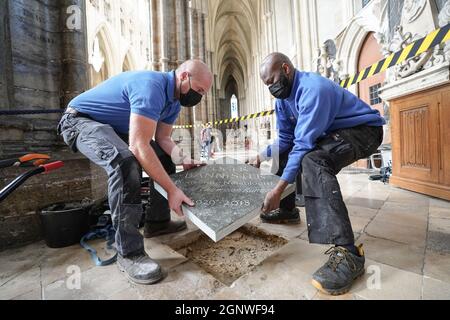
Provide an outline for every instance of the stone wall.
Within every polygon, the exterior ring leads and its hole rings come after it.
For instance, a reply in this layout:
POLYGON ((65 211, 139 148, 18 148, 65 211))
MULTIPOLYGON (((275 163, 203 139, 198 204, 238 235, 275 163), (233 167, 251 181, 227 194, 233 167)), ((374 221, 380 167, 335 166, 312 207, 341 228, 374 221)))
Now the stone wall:
POLYGON ((7 40, 9 38, 8 17, 8 1, 0 1, 0 40, 2 44, 2 50, 0 50, 0 109, 9 104, 9 87, 6 85, 9 83, 8 79, 10 72, 11 67, 10 44, 7 40))
POLYGON ((436 2, 436 4, 438 11, 441 11, 445 4, 447 0, 435 0, 436 2))
MULTIPOLYGON (((80 9, 84 8, 84 0, 63 1, 11 0, 1 2, 0 19, 0 36, 2 40, 0 71, 0 111, 23 110, 55 110, 64 108, 70 99, 87 89, 87 76, 86 71, 87 61, 85 31, 85 22, 80 30, 69 30, 65 24, 69 15, 66 9, 71 5, 79 5, 80 9)), ((40 115, 12 116, 0 116, 0 157, 7 157, 28 152, 50 152, 53 147, 61 145, 56 136, 56 124, 61 115, 57 114, 42 114, 40 115)))
MULTIPOLYGON (((87 65, 85 6, 84 0, 1 0, 0 5, 0 40, 2 44, 0 48, 0 111, 23 110, 62 110, 71 99, 88 88, 87 65), (67 20, 73 12, 67 12, 70 5, 77 5, 81 13, 81 28, 71 30, 67 25, 67 20)), ((69 153, 61 139, 57 137, 56 128, 61 114, 17 115, 0 115, 0 159, 23 155, 30 152, 51 154, 53 160, 63 160, 66 167, 49 175, 41 175, 33 177, 0 205, 0 250, 11 247, 16 247, 42 238, 39 220, 35 210, 39 208, 53 203, 78 200, 85 198, 98 199, 106 193, 106 177, 100 169, 81 156, 69 153)), ((26 170, 22 168, 0 170, 0 189, 26 170)))

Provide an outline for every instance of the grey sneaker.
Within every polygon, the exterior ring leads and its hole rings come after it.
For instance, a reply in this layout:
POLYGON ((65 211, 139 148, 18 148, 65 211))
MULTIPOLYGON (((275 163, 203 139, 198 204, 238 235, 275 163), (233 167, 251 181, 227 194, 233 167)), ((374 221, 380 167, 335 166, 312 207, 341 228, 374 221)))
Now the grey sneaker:
POLYGON ((124 257, 119 254, 117 260, 117 264, 120 271, 126 273, 127 278, 134 283, 144 285, 148 285, 156 283, 163 279, 164 275, 162 270, 158 263, 154 261, 149 257, 145 251, 142 251, 135 254, 124 257))
POLYGON ((300 212, 298 208, 294 208, 293 210, 279 209, 272 211, 268 213, 261 213, 260 217, 261 219, 264 223, 277 224, 299 224, 301 223, 300 216, 300 212))
POLYGON ((354 254, 342 247, 333 247, 324 253, 330 255, 329 259, 313 276, 312 285, 320 291, 326 294, 333 295, 335 296, 344 294, 350 291, 351 286, 356 279, 364 275, 365 271, 364 267, 365 261, 364 251, 361 244, 358 248, 360 256, 354 254))

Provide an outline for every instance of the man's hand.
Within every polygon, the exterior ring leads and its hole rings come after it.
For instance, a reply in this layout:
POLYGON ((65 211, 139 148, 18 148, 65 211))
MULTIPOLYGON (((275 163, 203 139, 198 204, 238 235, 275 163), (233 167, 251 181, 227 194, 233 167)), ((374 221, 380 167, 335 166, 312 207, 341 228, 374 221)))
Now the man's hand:
POLYGON ((178 188, 176 188, 176 189, 168 194, 168 200, 170 209, 174 211, 179 216, 184 218, 184 214, 181 207, 183 203, 184 203, 192 207, 194 206, 194 202, 189 198, 178 188))
POLYGON ((262 211, 264 213, 268 213, 281 207, 280 206, 280 205, 282 193, 276 189, 274 189, 267 194, 263 204, 262 211))
POLYGON ((207 164, 203 162, 190 159, 192 160, 189 160, 183 161, 183 167, 184 171, 188 171, 202 166, 206 166, 207 164))
POLYGON ((289 184, 286 181, 280 180, 276 187, 271 191, 267 194, 263 204, 262 209, 261 209, 263 213, 268 213, 279 208, 280 208, 280 204, 282 195, 284 191, 285 191, 289 184))
POLYGON ((259 155, 256 155, 258 156, 249 159, 246 163, 247 163, 254 167, 258 169, 261 167, 261 161, 259 155))

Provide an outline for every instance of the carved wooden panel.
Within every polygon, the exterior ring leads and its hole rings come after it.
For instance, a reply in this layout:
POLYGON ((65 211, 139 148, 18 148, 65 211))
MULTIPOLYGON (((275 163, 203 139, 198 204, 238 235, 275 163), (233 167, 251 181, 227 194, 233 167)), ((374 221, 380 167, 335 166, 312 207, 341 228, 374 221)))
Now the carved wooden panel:
POLYGON ((393 111, 392 115, 393 125, 393 139, 394 175, 409 179, 438 183, 439 181, 439 149, 438 144, 439 126, 438 105, 439 95, 435 94, 419 94, 393 103, 393 111))
POLYGON ((391 107, 392 113, 393 147, 393 175, 390 181, 395 186, 445 199, 450 200, 450 84, 436 89, 432 89, 392 101, 391 107))
POLYGON ((415 167, 423 169, 431 169, 430 156, 430 146, 429 142, 430 134, 430 113, 429 106, 424 106, 422 107, 400 111, 400 134, 402 147, 401 148, 401 166, 415 167))

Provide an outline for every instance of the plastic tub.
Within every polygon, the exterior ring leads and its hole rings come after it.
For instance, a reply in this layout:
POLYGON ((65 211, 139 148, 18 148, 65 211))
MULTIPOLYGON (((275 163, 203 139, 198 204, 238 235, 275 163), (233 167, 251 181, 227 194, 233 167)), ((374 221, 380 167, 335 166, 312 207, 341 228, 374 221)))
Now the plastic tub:
POLYGON ((64 248, 78 243, 81 239, 89 230, 89 213, 92 206, 83 202, 74 202, 70 203, 63 203, 55 204, 39 210, 39 214, 42 226, 43 234, 47 246, 51 248, 64 248))

